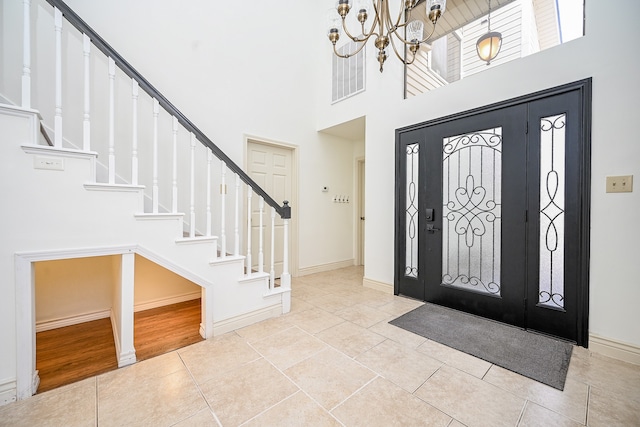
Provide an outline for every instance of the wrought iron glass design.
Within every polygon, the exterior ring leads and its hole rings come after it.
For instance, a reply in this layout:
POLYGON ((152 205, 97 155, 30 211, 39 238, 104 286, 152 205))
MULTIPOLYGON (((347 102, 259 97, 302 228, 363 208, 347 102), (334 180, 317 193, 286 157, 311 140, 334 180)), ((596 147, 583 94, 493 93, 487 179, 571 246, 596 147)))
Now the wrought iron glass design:
POLYGON ((557 308, 564 308, 564 224, 565 190, 564 172, 565 158, 565 136, 566 114, 542 118, 540 124, 541 135, 540 148, 540 227, 539 305, 557 308))
POLYGON ((405 243, 406 247, 405 262, 405 276, 417 278, 418 272, 418 191, 419 150, 419 144, 416 143, 406 146, 406 164, 407 168, 406 181, 406 218, 405 243))
POLYGON ((500 277, 501 231, 501 189, 502 165, 501 160, 502 138, 502 128, 493 128, 472 133, 444 138, 443 143, 443 265, 442 284, 480 293, 499 296, 501 291, 500 277))

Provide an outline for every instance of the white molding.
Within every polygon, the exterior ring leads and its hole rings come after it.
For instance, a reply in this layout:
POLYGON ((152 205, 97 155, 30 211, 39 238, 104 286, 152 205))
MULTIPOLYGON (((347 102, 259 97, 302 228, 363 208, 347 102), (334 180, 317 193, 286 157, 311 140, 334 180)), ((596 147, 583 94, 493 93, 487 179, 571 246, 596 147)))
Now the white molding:
POLYGON ((22 258, 30 262, 57 260, 75 258, 93 257, 97 256, 118 255, 130 252, 136 252, 136 245, 111 246, 88 248, 80 248, 60 250, 52 250, 28 252, 16 252, 14 256, 22 258))
POLYGON ((15 378, 8 378, 6 379, 0 380, 0 407, 2 406, 16 401, 16 382, 15 378))
POLYGON ((76 315, 44 321, 36 322, 36 333, 73 325, 84 323, 96 320, 108 318, 110 317, 110 310, 101 310, 93 312, 76 315))
POLYGON ((182 220, 184 216, 184 213, 139 213, 133 216, 138 220, 182 220))
POLYGON ((216 322, 213 323, 214 336, 221 335, 271 318, 279 316, 282 312, 282 307, 280 303, 264 308, 216 322))
POLYGON ((608 338, 603 337, 593 334, 589 334, 589 350, 594 353, 617 359, 626 362, 640 365, 640 347, 631 344, 608 338))
POLYGON ((388 294, 394 294, 394 287, 393 285, 378 281, 364 277, 363 280, 363 285, 364 287, 376 290, 381 291, 388 294))
POLYGON ((215 243, 219 237, 215 236, 197 236, 192 238, 188 237, 176 239, 175 243, 179 245, 189 244, 210 243, 215 243))
POLYGON ((120 347, 120 340, 118 332, 118 326, 115 322, 115 316, 112 308, 111 307, 110 312, 110 319, 112 328, 112 332, 114 337, 115 348, 116 352, 116 358, 119 363, 120 347))
POLYGON ((101 183, 84 183, 84 188, 89 191, 94 191, 117 192, 137 192, 144 191, 145 187, 144 185, 115 184, 101 183))
POLYGON ((245 256, 243 255, 239 255, 237 256, 227 256, 223 258, 222 257, 211 260, 209 262, 210 265, 215 265, 230 264, 240 262, 244 265, 245 256))
POLYGON ((40 145, 22 145, 21 147, 25 153, 30 154, 47 154, 49 155, 54 154, 60 156, 69 158, 86 159, 92 160, 97 158, 98 153, 94 151, 84 151, 76 149, 63 148, 40 145))
POLYGON ((349 259, 347 260, 330 263, 317 265, 316 266, 301 268, 298 271, 298 276, 304 276, 312 274, 334 270, 352 266, 354 266, 355 260, 353 259, 349 259))
POLYGON ((134 312, 138 312, 147 310, 179 303, 193 300, 201 298, 201 292, 199 289, 198 291, 192 292, 170 297, 160 298, 140 303, 134 305, 134 312))

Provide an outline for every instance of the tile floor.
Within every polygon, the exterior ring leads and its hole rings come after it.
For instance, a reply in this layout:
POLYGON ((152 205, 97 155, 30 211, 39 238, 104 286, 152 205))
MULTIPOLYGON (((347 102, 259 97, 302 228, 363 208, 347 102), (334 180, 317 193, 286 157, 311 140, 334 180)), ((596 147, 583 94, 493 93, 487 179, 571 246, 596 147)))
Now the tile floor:
POLYGON ((353 267, 294 279, 291 313, 121 369, 38 395, 30 399, 0 407, 0 426, 369 426, 608 426, 640 426, 640 367, 593 354, 582 348, 574 349, 565 389, 561 392, 481 360, 389 325, 388 321, 416 307, 421 303, 362 287, 362 268, 353 267))

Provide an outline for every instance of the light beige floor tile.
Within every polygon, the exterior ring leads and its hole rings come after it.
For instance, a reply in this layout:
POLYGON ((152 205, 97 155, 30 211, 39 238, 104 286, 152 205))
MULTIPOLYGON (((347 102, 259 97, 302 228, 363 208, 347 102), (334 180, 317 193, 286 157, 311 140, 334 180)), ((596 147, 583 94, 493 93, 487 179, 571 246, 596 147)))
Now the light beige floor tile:
POLYGON ((542 426, 549 427, 579 427, 584 425, 561 415, 548 409, 531 402, 527 402, 526 406, 519 423, 518 422, 518 427, 538 427, 542 426))
POLYGON ((357 357, 356 359, 388 380, 401 387, 407 391, 412 393, 426 381, 442 364, 442 363, 428 356, 390 340, 386 340, 370 350, 357 357))
POLYGON ((96 379, 94 377, 40 394, 27 399, 9 404, 0 408, 0 426, 4 427, 59 426, 96 426, 96 379))
POLYGON ((561 391, 523 376, 495 365, 493 365, 484 378, 485 381, 512 393, 522 398, 529 400, 558 413, 574 420, 582 424, 586 423, 587 402, 589 391, 587 385, 569 378, 565 383, 565 389, 561 391))
POLYGON ((362 327, 350 322, 344 322, 322 331, 315 335, 317 338, 341 351, 351 357, 355 357, 363 352, 368 350, 386 339, 386 338, 362 327))
POLYGON ((235 331, 240 337, 244 338, 247 342, 251 343, 282 331, 293 326, 288 320, 288 318, 284 316, 280 316, 262 321, 235 331))
POLYGON ((303 311, 314 308, 314 306, 303 300, 299 298, 292 297, 291 300, 291 308, 289 314, 293 313, 297 313, 303 311))
POLYGON ((303 300, 307 300, 312 298, 319 297, 324 295, 328 295, 330 292, 314 286, 312 285, 292 285, 292 292, 291 290, 292 297, 303 300))
POLYGON ((376 374, 338 351, 329 348, 299 363, 284 371, 289 378, 310 396, 326 409, 330 410, 374 378, 376 374))
POLYGON ((349 299, 342 296, 331 293, 326 295, 319 296, 306 299, 307 302, 328 312, 334 313, 345 308, 349 307, 357 302, 349 299))
POLYGON ((389 321, 394 319, 396 317, 388 317, 388 318, 368 328, 369 330, 410 348, 416 348, 425 342, 426 338, 403 329, 388 323, 389 321))
POLYGON ((292 426, 337 427, 342 425, 324 409, 302 392, 298 392, 293 396, 278 404, 243 425, 243 427, 285 426, 292 426))
POLYGON ((640 402, 640 366, 627 363, 600 355, 596 356, 592 355, 590 358, 576 357, 571 359, 567 377, 577 380, 621 396, 635 400, 640 402))
POLYGON ((306 310, 302 312, 291 314, 288 318, 289 322, 312 334, 315 334, 323 330, 343 322, 345 320, 326 311, 315 307, 314 309, 306 310))
POLYGON ((143 379, 132 384, 129 376, 125 374, 121 376, 98 376, 98 422, 99 426, 172 425, 206 408, 207 404, 187 370, 183 370, 161 376, 148 375, 143 379))
POLYGON ((219 372, 228 370, 255 360, 261 357, 245 340, 234 333, 230 333, 217 338, 207 340, 178 350, 178 353, 197 382, 201 384, 208 381, 212 378, 219 372))
POLYGON ((414 394, 419 398, 448 414, 454 418, 470 427, 476 426, 509 427, 516 425, 524 406, 525 400, 481 380, 473 376, 448 366, 443 366, 421 387, 414 394))
POLYGON ((427 340, 417 348, 417 350, 460 370, 470 374, 478 378, 482 378, 492 365, 486 361, 431 340, 427 340))
POLYGON ((210 406, 223 426, 236 426, 254 417, 274 405, 292 395, 299 390, 291 381, 264 359, 260 359, 235 369, 224 372, 201 386, 201 390, 210 406))
POLYGON ((256 350, 279 369, 284 370, 305 359, 329 347, 323 342, 297 327, 293 327, 251 344, 256 350))
POLYGON ((399 297, 395 297, 394 300, 389 303, 377 307, 381 310, 393 316, 398 317, 410 311, 411 311, 424 304, 423 302, 407 298, 399 297))
POLYGON ((219 422, 216 419, 210 408, 207 407, 186 419, 172 426, 173 427, 207 427, 220 426, 219 422))
POLYGON ((446 427, 467 427, 467 426, 460 422, 454 419, 453 419, 449 425, 446 427))
POLYGON ((365 427, 414 426, 444 427, 448 425, 451 418, 397 386, 382 378, 378 378, 361 390, 332 411, 332 414, 346 426, 353 427, 361 426, 365 427))
POLYGON ((379 322, 388 318, 390 316, 385 312, 362 304, 358 304, 348 308, 335 312, 336 315, 342 318, 365 328, 368 328, 379 322))
POLYGON ((186 372, 185 367, 176 351, 149 359, 112 371, 102 374, 97 377, 98 391, 104 393, 108 390, 134 388, 140 384, 149 381, 155 381, 167 376, 177 373, 186 372))
POLYGON ((591 387, 590 391, 587 422, 590 427, 611 427, 616 426, 623 427, 640 426, 640 401, 627 398, 623 396, 610 394, 607 390, 604 390, 597 387, 591 387))

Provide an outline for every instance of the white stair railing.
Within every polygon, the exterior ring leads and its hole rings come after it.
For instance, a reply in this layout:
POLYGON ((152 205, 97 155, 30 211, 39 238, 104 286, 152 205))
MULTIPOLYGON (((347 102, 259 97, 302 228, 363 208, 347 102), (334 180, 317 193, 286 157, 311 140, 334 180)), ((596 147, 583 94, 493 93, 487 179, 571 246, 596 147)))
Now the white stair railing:
MULTIPOLYGON (((105 173, 94 179, 108 185, 127 184, 145 187, 146 210, 151 214, 158 214, 186 212, 184 226, 190 239, 206 237, 218 242, 212 258, 227 258, 230 252, 238 259, 245 253, 245 275, 265 274, 265 261, 269 261, 269 287, 273 290, 278 274, 284 287, 290 283, 288 242, 290 209, 286 203, 280 206, 204 134, 60 0, 45 0, 53 6, 54 55, 50 58, 32 47, 32 0, 23 0, 23 46, 20 79, 22 106, 30 109, 50 92, 36 86, 45 79, 32 79, 32 63, 38 64, 40 74, 50 69, 54 77, 53 98, 45 101, 55 106, 53 118, 54 147, 98 152, 98 169, 105 173), (276 254, 276 214, 283 218, 284 241, 282 254, 276 254), (227 204, 227 180, 235 180, 234 206, 227 204), (80 31, 81 49, 74 43, 62 43, 74 31, 80 31), (221 174, 212 174, 212 164, 214 156, 220 160, 221 174), (227 247, 227 232, 233 226, 233 250, 227 247), (271 232, 265 227, 265 207, 271 214, 271 232), (70 107, 65 112, 63 133, 63 98, 70 107), (81 64, 77 70, 66 69, 66 64, 81 64), (132 108, 122 106, 121 94, 132 108), (265 234, 271 237, 265 248, 265 234), (69 112, 77 112, 77 117, 71 117, 69 112), (219 184, 219 195, 213 194, 219 184), (206 151, 201 153, 200 142, 206 151)), ((69 40, 78 39, 76 33, 69 40)))

